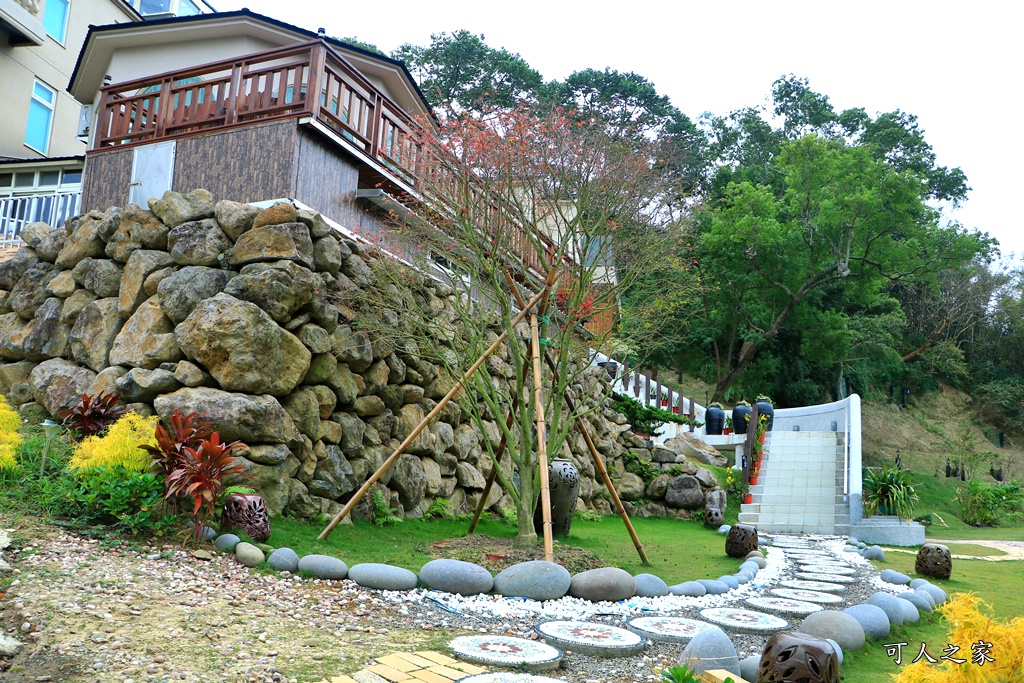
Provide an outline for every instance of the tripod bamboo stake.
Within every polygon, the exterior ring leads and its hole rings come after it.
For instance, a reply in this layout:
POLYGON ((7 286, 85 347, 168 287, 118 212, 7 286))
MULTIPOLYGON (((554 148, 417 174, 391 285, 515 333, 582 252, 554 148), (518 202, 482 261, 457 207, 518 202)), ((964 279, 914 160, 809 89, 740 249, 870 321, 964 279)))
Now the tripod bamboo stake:
POLYGON ((394 463, 402 453, 415 439, 427 424, 437 416, 448 402, 463 388, 464 384, 497 349, 509 335, 509 331, 525 318, 530 308, 544 299, 546 294, 554 282, 555 270, 553 269, 549 274, 547 283, 544 290, 533 297, 529 303, 511 322, 509 326, 485 351, 429 413, 382 464, 374 474, 360 487, 349 501, 318 537, 319 541, 325 539, 341 521, 354 507, 370 488, 394 463))
POLYGON ((530 316, 532 354, 533 360, 535 413, 537 432, 538 465, 540 477, 540 500, 542 508, 542 524, 545 562, 554 562, 549 475, 547 457, 546 430, 544 411, 538 317, 535 310, 530 316))
MULTIPOLYGON (((611 496, 644 565, 649 566, 651 564, 609 476, 607 471, 587 428, 581 417, 577 416, 575 420, 577 428, 582 434, 595 465, 611 496)), ((509 281, 514 295, 521 306, 524 302, 521 295, 515 285, 507 270, 504 275, 509 281)), ((575 405, 566 389, 562 394, 570 413, 576 413, 575 405)), ((545 361, 557 380, 558 373, 556 365, 547 352, 544 353, 545 361)))

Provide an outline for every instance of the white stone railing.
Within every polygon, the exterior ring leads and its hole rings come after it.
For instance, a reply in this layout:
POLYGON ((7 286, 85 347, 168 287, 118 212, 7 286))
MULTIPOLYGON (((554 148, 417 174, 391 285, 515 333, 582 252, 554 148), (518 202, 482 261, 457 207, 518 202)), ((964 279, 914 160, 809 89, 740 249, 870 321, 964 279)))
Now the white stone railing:
POLYGON ((59 227, 68 219, 77 215, 80 206, 81 192, 75 192, 40 194, 24 196, 0 198, 0 249, 16 248, 19 244, 21 232, 28 225, 35 222, 44 222, 53 227, 59 227))

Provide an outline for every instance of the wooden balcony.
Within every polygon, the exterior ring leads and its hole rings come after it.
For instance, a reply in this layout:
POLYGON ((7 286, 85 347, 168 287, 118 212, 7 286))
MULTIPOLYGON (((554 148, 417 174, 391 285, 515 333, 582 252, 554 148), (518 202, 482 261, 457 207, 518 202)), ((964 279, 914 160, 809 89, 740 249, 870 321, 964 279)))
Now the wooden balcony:
POLYGON ((93 151, 149 143, 284 118, 308 119, 323 125, 387 176, 392 176, 418 192, 423 190, 422 158, 413 134, 415 124, 410 117, 325 42, 317 40, 234 59, 102 87, 93 151))

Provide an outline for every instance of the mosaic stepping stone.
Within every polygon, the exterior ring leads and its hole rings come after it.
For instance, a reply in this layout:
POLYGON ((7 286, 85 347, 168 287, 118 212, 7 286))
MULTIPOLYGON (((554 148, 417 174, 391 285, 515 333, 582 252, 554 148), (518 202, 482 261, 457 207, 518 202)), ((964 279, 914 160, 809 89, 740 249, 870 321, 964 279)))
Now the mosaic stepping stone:
POLYGON ((803 580, 845 584, 857 583, 859 580, 852 577, 830 574, 814 572, 796 572, 796 578, 803 580))
POLYGON ((785 580, 780 582, 781 585, 788 588, 826 592, 842 592, 846 590, 845 586, 838 583, 822 581, 813 581, 796 579, 794 580, 785 580))
POLYGON ((457 683, 566 683, 565 679, 557 679, 544 676, 506 672, 497 672, 472 675, 464 678, 457 679, 457 683))
POLYGON ((747 598, 744 602, 749 605, 762 611, 798 616, 802 617, 814 612, 820 611, 824 609, 821 605, 805 601, 778 597, 762 596, 758 597, 747 598))
POLYGON ((740 633, 770 633, 782 630, 790 627, 790 622, 779 617, 757 611, 731 607, 719 607, 700 610, 699 615, 704 619, 728 630, 740 633))
POLYGON ((788 588, 773 588, 770 592, 777 596, 790 599, 817 603, 822 604, 838 604, 844 602, 843 598, 834 594, 811 590, 788 588))
POLYGON ((787 553, 786 558, 798 564, 846 564, 831 556, 825 555, 804 555, 794 556, 787 553))
POLYGON ((802 565, 802 571, 818 573, 826 573, 847 576, 852 576, 856 575, 856 569, 848 566, 825 564, 818 564, 816 565, 802 565))
POLYGON ((581 621, 552 621, 539 624, 536 628, 537 632, 550 644, 581 653, 609 657, 625 657, 642 652, 646 642, 645 638, 632 631, 604 624, 581 621))
POLYGON ((708 622, 680 617, 638 617, 627 621, 626 625, 628 629, 651 640, 664 642, 686 644, 700 631, 710 627, 708 622))
POLYGON ((473 663, 513 667, 523 667, 530 670, 541 671, 558 668, 563 655, 561 651, 545 643, 519 638, 496 635, 475 635, 458 637, 449 643, 449 649, 459 658, 473 663))

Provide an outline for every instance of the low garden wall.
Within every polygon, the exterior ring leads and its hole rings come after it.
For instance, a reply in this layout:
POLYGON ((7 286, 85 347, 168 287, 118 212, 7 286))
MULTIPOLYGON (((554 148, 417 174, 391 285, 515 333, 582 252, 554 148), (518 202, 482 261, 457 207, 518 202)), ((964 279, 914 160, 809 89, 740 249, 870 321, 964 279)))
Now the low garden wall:
MULTIPOLYGON (((272 512, 307 517, 334 514, 451 387, 442 369, 424 359, 414 344, 379 340, 360 328, 358 316, 339 302, 343 295, 373 285, 372 260, 381 256, 373 247, 344 238, 316 213, 281 202, 265 209, 214 198, 203 189, 184 195, 169 192, 146 210, 134 205, 81 216, 56 229, 38 222, 23 230, 24 246, 0 269, 0 390, 19 408, 37 404, 52 415, 88 394, 115 390, 134 410, 166 420, 174 410, 199 412, 227 440, 244 441, 243 463, 272 512)), ((684 516, 711 503, 724 509, 726 497, 702 462, 714 462, 715 454, 683 439, 651 449, 632 433, 624 418, 600 403, 608 393, 607 374, 595 368, 575 388, 593 410, 584 418, 631 514, 684 516)), ((491 464, 483 440, 498 444, 501 432, 493 418, 477 429, 454 401, 416 440, 379 483, 397 516, 421 517, 438 498, 448 499, 455 514, 471 511, 479 502, 491 464)), ((613 510, 580 434, 572 432, 562 450, 581 472, 582 506, 606 514, 613 510)), ((451 287, 425 279, 421 290, 438 319, 454 322, 451 287)), ((498 513, 514 508, 510 498, 496 485, 485 506, 498 513)), ((368 497, 354 513, 369 516, 368 497)))

